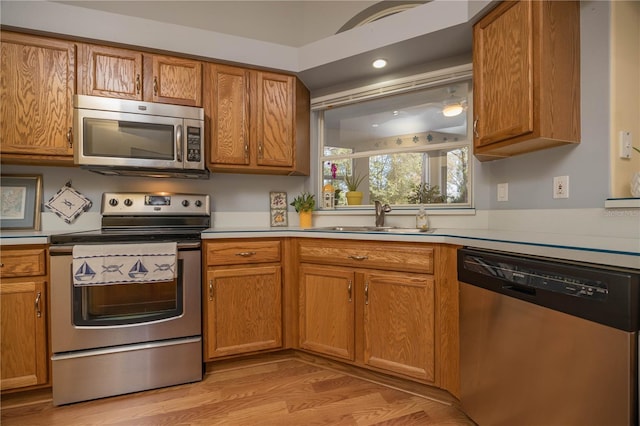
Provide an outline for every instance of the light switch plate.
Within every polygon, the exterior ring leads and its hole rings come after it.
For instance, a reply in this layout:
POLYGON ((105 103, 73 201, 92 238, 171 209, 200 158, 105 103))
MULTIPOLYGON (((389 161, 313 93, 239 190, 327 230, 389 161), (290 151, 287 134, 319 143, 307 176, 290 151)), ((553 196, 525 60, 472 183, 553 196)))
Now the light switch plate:
POLYGON ((508 183, 501 183, 497 185, 497 201, 501 202, 508 201, 508 183))
POLYGON ((625 131, 623 130, 619 132, 620 156, 620 158, 628 159, 631 158, 632 150, 632 136, 630 131, 625 131))

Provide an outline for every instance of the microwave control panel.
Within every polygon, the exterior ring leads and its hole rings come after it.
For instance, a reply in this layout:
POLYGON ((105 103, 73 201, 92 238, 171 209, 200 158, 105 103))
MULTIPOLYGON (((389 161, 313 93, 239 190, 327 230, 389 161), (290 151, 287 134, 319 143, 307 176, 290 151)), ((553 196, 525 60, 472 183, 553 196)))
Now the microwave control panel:
POLYGON ((188 162, 200 162, 202 159, 202 143, 201 128, 197 127, 187 126, 187 145, 186 156, 188 162))

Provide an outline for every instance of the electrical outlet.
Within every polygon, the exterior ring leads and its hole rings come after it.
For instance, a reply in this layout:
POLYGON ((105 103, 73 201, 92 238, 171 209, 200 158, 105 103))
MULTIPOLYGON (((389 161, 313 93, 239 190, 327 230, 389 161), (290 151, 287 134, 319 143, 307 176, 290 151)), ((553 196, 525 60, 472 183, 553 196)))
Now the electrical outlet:
POLYGON ((501 184, 497 184, 497 201, 500 202, 508 201, 508 183, 499 183, 501 184))
POLYGON ((553 199, 565 198, 569 198, 569 176, 559 176, 553 178, 553 199))

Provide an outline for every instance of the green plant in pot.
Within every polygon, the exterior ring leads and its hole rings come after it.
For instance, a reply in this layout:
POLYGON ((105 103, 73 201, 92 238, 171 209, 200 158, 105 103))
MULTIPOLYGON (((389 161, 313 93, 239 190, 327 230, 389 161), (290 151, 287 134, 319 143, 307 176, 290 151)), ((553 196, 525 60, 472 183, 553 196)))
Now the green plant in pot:
POLYGON ((294 207, 295 211, 299 214, 300 224, 300 228, 310 228, 312 225, 312 212, 315 207, 315 198, 314 194, 304 192, 294 198, 290 205, 294 207))
POLYGON ((368 175, 359 176, 355 171, 350 175, 345 175, 345 182, 347 186, 348 192, 344 195, 346 195, 348 205, 359 205, 362 203, 363 193, 357 189, 359 186, 368 175))

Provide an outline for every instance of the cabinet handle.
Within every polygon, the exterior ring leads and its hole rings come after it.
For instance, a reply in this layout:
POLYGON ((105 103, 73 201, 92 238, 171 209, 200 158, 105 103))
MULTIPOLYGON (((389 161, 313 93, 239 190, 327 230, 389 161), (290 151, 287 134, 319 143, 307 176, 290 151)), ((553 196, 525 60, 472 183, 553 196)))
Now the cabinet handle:
POLYGON ((66 136, 69 148, 73 148, 73 139, 72 137, 73 135, 72 131, 72 127, 69 127, 66 136))
POLYGON ((41 301, 41 292, 38 292, 35 301, 35 305, 36 313, 38 318, 42 318, 40 317, 42 316, 40 303, 41 301))
POLYGON ((365 297, 365 305, 368 305, 369 301, 369 285, 368 281, 366 282, 365 283, 364 295, 365 297))
POLYGON ((0 263, 0 267, 4 267, 5 266, 4 263, 0 263))
POLYGON ((251 251, 249 252, 241 252, 236 254, 236 256, 245 257, 250 257, 256 254, 256 252, 255 251, 251 251))
POLYGON ((248 143, 245 142, 244 147, 244 154, 245 158, 248 157, 249 152, 249 148, 248 143))
POLYGON ((157 96, 158 94, 158 85, 157 76, 154 76, 153 86, 154 96, 157 96))
POLYGON ((141 89, 141 83, 140 74, 137 74, 136 79, 136 93, 139 94, 141 89))
POLYGON ((349 255, 351 256, 347 256, 351 259, 359 261, 367 260, 368 258, 368 256, 358 255, 349 255))
POLYGON ((352 282, 353 281, 349 280, 348 285, 348 301, 351 302, 352 302, 352 282))
POLYGON ((477 126, 479 119, 479 117, 476 117, 473 123, 473 132, 475 137, 478 138, 479 136, 479 134, 477 130, 477 126))
POLYGON ((262 143, 259 143, 258 148, 258 154, 260 159, 264 158, 263 157, 263 148, 262 143))
POLYGON ((213 280, 209 280, 209 284, 208 288, 209 292, 209 301, 212 301, 214 296, 213 280))

